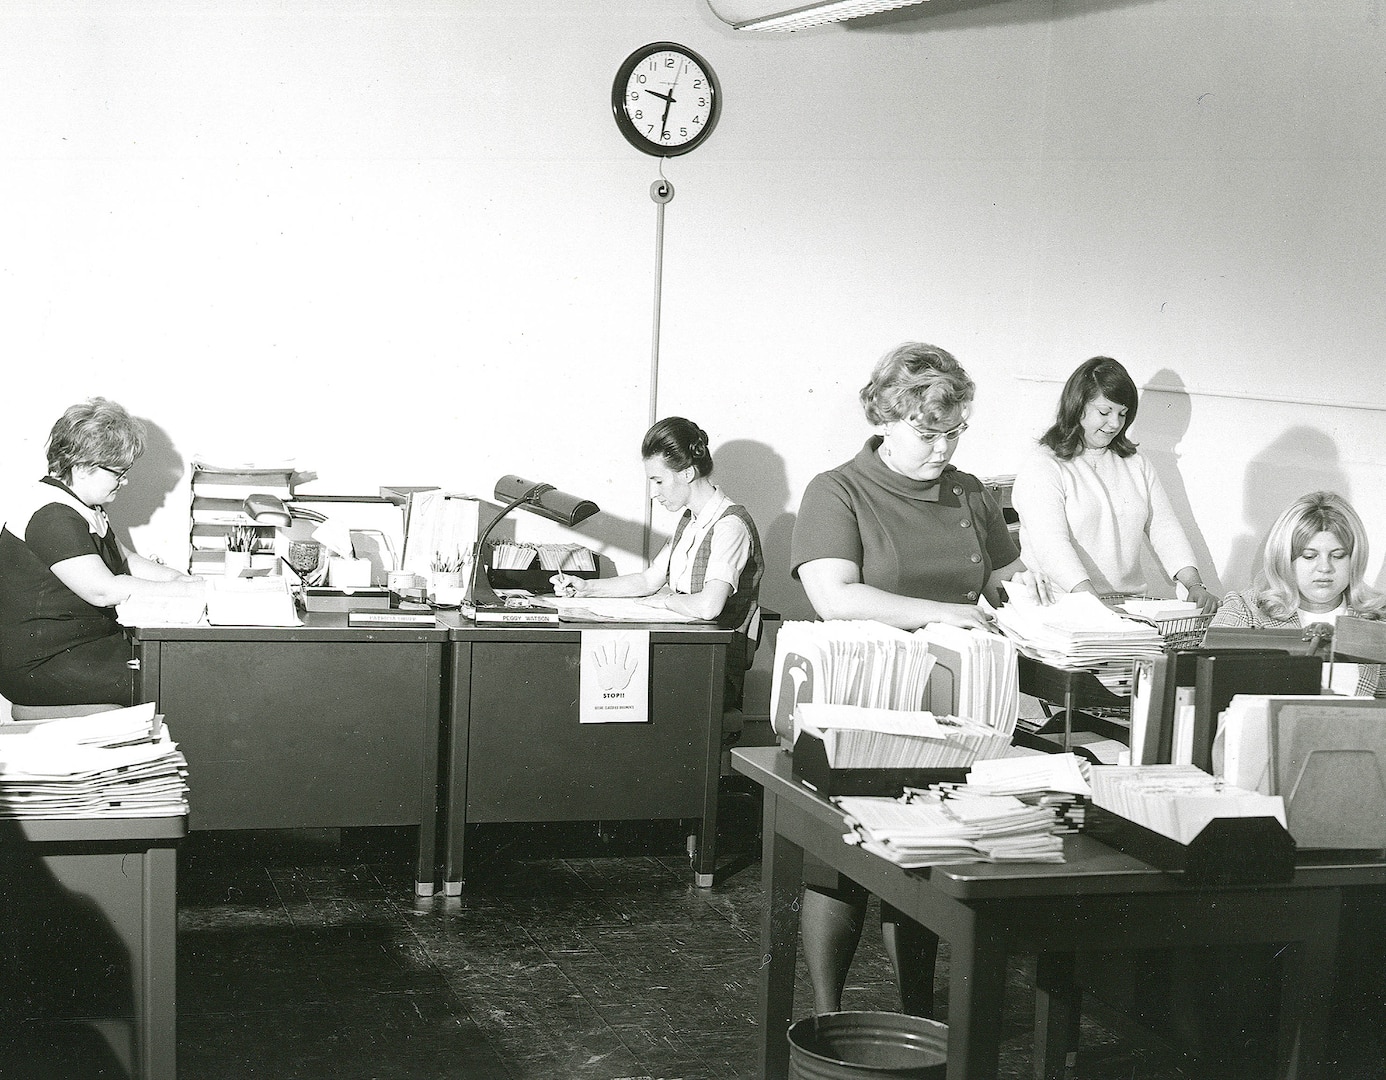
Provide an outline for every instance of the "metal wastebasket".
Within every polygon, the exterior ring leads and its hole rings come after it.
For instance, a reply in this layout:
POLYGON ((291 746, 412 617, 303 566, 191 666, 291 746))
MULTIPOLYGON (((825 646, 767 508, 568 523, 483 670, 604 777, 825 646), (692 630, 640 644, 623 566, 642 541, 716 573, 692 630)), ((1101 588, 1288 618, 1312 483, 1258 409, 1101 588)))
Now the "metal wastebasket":
POLYGON ((902 1013, 851 1011, 809 1016, 790 1025, 787 1035, 790 1047, 790 1080, 944 1080, 946 1060, 947 1026, 939 1022, 902 1013))

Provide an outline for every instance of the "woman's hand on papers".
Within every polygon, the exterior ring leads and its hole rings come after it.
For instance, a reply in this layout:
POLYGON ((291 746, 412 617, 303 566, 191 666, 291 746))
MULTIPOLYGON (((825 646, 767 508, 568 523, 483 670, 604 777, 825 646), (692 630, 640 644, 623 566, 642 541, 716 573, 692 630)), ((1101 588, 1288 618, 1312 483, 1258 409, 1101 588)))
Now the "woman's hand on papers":
POLYGON ((1004 583, 1007 597, 1011 603, 1046 606, 1055 602, 1055 592, 1051 582, 1042 574, 1037 571, 1020 570, 1004 583))

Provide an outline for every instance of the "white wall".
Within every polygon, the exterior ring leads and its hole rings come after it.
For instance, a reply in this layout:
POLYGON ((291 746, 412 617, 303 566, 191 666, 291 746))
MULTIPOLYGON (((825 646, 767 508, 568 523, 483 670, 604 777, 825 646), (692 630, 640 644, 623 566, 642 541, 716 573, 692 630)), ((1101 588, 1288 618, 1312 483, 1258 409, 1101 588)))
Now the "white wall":
MULTIPOLYGON (((976 420, 956 460, 978 474, 1012 472, 1074 364, 1098 352, 1121 357, 1139 381, 1183 391, 1147 394, 1135 433, 1185 503, 1218 582, 1244 584, 1263 528, 1289 497, 1324 483, 1348 492, 1385 547, 1381 370, 1386 48, 1377 0, 1321 5, 1294 0, 937 0, 892 16, 792 35, 733 33, 698 0, 224 0, 0 0, 0 337, 10 374, 0 416, 4 484, 40 475, 46 430, 65 405, 95 392, 115 397, 156 426, 158 440, 113 512, 142 550, 184 557, 187 459, 294 456, 324 493, 372 491, 380 483, 429 483, 486 494, 501 473, 519 472, 595 498, 606 512, 578 530, 628 570, 638 563, 644 494, 637 445, 647 421, 657 164, 626 146, 610 117, 610 82, 623 56, 652 39, 684 41, 717 68, 727 106, 718 130, 698 152, 669 161, 659 412, 689 414, 713 434, 723 484, 753 510, 772 558, 766 602, 794 617, 807 611, 785 571, 791 515, 810 476, 849 457, 868 433, 854 397, 876 356, 902 339, 925 338, 955 351, 980 383, 976 420), (1306 408, 1254 395, 1321 400, 1306 408)), ((520 535, 552 536, 546 523, 524 517, 520 535)))

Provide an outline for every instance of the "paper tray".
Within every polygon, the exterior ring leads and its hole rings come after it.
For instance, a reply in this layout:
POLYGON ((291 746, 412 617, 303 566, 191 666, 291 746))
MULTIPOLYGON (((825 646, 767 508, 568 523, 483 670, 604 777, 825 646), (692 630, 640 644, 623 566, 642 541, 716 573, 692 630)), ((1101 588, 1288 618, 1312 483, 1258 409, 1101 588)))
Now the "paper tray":
POLYGON ((1083 832, 1120 851, 1164 871, 1184 875, 1187 884, 1225 886, 1286 882, 1293 878, 1297 845, 1274 817, 1214 818, 1188 846, 1148 829, 1105 808, 1088 803, 1083 832))
POLYGON ((325 587, 308 587, 305 591, 304 605, 306 610, 312 612, 384 611, 389 609, 389 592, 386 587, 364 587, 348 590, 325 587))
POLYGON ((825 798, 848 795, 899 797, 906 786, 922 788, 935 783, 965 783, 968 767, 921 769, 861 768, 831 768, 827 762, 825 746, 821 740, 802 732, 796 741, 792 757, 792 775, 825 798))

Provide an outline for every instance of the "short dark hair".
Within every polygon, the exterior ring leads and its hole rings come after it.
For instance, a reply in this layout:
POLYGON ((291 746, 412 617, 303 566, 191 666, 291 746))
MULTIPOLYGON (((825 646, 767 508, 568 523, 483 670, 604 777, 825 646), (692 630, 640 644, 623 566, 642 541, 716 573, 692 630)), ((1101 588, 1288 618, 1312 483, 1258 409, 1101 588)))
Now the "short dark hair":
POLYGON ((66 482, 70 481, 72 469, 77 466, 102 466, 121 471, 129 468, 144 451, 145 427, 120 405, 102 397, 93 397, 84 402, 69 407, 51 429, 46 449, 49 475, 66 482))
POLYGON ((1061 392, 1055 422, 1038 440, 1062 460, 1070 460, 1079 455, 1085 447, 1081 421, 1087 405, 1099 395, 1126 408, 1124 423, 1107 448, 1121 457, 1128 457, 1136 452, 1137 445, 1126 436, 1137 415, 1138 407, 1137 387, 1123 365, 1111 357, 1099 356, 1085 361, 1070 375, 1061 392))
POLYGON ((646 433, 642 441, 641 452, 642 460, 659 456, 671 470, 679 471, 692 466, 701 478, 710 475, 713 469, 707 433, 695 423, 683 417, 668 417, 657 422, 646 433))

